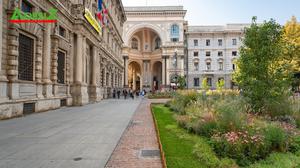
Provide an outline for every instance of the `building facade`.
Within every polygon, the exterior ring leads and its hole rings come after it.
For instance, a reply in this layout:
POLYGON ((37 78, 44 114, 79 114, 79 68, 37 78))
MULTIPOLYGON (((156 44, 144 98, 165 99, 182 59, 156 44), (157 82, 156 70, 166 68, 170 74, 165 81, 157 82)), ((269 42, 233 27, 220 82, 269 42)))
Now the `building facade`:
POLYGON ((187 74, 188 88, 193 89, 200 89, 202 84, 203 79, 206 78, 208 86, 212 89, 216 89, 217 83, 221 80, 225 80, 225 88, 234 88, 235 86, 232 80, 232 74, 236 67, 236 61, 239 57, 239 48, 242 44, 242 39, 245 27, 249 26, 249 24, 229 24, 224 26, 188 26, 186 33, 187 49, 188 63, 187 61, 188 69, 187 74))
POLYGON ((186 12, 182 6, 156 6, 154 7, 125 7, 125 11, 127 19, 124 25, 123 39, 124 41, 123 55, 125 71, 124 78, 124 86, 135 90, 139 90, 143 89, 148 90, 159 90, 170 87, 172 85, 176 84, 176 80, 179 75, 183 76, 185 71, 184 61, 185 63, 184 46, 184 27, 185 23, 184 19, 186 12))
POLYGON ((123 86, 122 78, 124 73, 122 53, 122 48, 123 42, 122 37, 123 25, 126 20, 124 9, 121 0, 104 0, 104 3, 109 12, 108 16, 109 24, 97 30, 92 26, 101 22, 96 21, 97 1, 93 0, 58 0, 54 1, 44 0, 1 0, 0 45, 0 118, 8 118, 21 115, 32 112, 39 112, 58 108, 62 106, 81 105, 99 101, 110 96, 111 90, 123 86), (23 12, 46 12, 50 9, 57 9, 57 23, 11 23, 10 19, 16 8, 20 9, 23 12), (93 23, 85 17, 87 13, 96 22, 93 23))

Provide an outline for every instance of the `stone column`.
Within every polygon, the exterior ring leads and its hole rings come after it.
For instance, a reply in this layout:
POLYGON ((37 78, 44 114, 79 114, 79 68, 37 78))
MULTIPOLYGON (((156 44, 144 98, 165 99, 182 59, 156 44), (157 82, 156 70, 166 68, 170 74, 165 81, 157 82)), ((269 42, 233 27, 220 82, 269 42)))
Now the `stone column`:
POLYGON ((185 70, 184 65, 184 55, 182 55, 180 56, 181 60, 181 70, 180 75, 182 76, 186 75, 184 73, 184 68, 185 70))
POLYGON ((77 35, 77 39, 76 52, 74 70, 76 75, 75 78, 74 83, 72 87, 73 104, 76 105, 83 105, 88 103, 89 99, 87 88, 83 81, 83 56, 85 55, 84 50, 85 52, 85 47, 84 42, 85 44, 85 39, 79 32, 77 35))
POLYGON ((82 83, 83 77, 83 73, 82 75, 83 71, 82 67, 83 61, 82 63, 83 49, 83 36, 81 34, 77 34, 77 44, 76 48, 77 54, 76 52, 75 60, 76 64, 74 66, 75 70, 74 72, 76 73, 75 78, 75 83, 80 84, 82 83))
MULTIPOLYGON (((0 80, 3 81, 4 79, 4 81, 8 80, 4 78, 6 78, 3 73, 2 68, 2 51, 3 45, 2 38, 3 30, 2 32, 3 23, 2 18, 3 20, 3 12, 0 12, 0 20, 1 18, 0 25, 0 80)), ((3 0, 1 0, 0 3, 0 8, 1 10, 5 9, 3 7, 3 0)))
POLYGON ((170 57, 167 57, 166 60, 166 87, 170 85, 170 71, 169 73, 170 65, 170 61, 171 61, 170 57))
POLYGON ((170 56, 166 55, 163 55, 162 58, 163 59, 162 62, 162 84, 165 86, 163 86, 164 88, 167 84, 167 58, 170 56))
POLYGON ((43 91, 44 97, 46 97, 47 98, 52 96, 52 87, 50 78, 51 52, 51 26, 50 24, 46 24, 45 30, 44 32, 44 36, 43 41, 44 39, 43 49, 44 51, 42 65, 42 82, 44 83, 43 87, 43 91))
MULTIPOLYGON (((1 89, 0 96, 0 102, 4 102, 4 101, 8 100, 7 89, 8 89, 7 86, 7 79, 3 70, 2 71, 2 67, 1 65, 3 64, 2 59, 2 52, 3 44, 2 40, 3 36, 2 38, 3 30, 2 31, 3 24, 3 20, 2 22, 3 17, 3 13, 1 10, 0 15, 0 21, 1 19, 0 24, 0 91, 1 89)), ((4 10, 3 5, 3 0, 1 0, 0 3, 0 9, 4 10)))
POLYGON ((97 89, 97 70, 100 68, 97 68, 97 63, 99 67, 99 63, 97 61, 97 53, 98 55, 97 49, 94 45, 92 49, 93 54, 91 60, 92 58, 92 63, 91 67, 92 65, 91 85, 89 87, 89 97, 92 102, 98 102, 96 101, 100 100, 100 91, 101 90, 97 89))
POLYGON ((93 57, 92 64, 92 85, 95 86, 97 85, 96 77, 97 75, 97 64, 96 66, 97 62, 96 58, 97 56, 97 49, 94 45, 93 48, 93 54, 92 59, 93 57))
POLYGON ((162 62, 162 85, 165 85, 165 60, 163 57, 162 62))
POLYGON ((128 56, 123 56, 124 62, 124 87, 127 88, 128 86, 128 56))

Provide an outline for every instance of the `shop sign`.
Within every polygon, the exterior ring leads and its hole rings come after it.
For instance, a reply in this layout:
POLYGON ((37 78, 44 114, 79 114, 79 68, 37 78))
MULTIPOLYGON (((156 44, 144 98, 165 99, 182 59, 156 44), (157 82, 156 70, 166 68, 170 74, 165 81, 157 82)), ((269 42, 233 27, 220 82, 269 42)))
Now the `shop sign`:
POLYGON ((93 17, 92 13, 86 8, 85 11, 84 16, 86 19, 97 32, 101 35, 102 35, 102 32, 101 27, 97 20, 93 17))

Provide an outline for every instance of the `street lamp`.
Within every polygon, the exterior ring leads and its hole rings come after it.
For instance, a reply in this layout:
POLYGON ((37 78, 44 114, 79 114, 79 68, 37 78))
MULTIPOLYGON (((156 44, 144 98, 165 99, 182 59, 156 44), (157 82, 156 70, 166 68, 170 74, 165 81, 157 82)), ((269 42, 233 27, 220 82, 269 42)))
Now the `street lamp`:
POLYGON ((175 86, 177 90, 178 77, 177 74, 177 49, 175 49, 174 57, 174 61, 175 73, 175 86))

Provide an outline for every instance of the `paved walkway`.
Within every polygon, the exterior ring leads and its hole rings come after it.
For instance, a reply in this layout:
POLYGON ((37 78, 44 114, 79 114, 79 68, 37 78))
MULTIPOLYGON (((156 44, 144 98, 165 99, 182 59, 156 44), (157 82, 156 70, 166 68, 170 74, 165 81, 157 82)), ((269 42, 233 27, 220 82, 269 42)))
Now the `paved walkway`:
POLYGON ((156 103, 161 102, 165 102, 165 100, 155 100, 149 101, 151 100, 144 99, 138 108, 134 115, 130 124, 124 133, 118 145, 105 168, 162 168, 162 162, 159 153, 159 147, 158 143, 154 124, 150 108, 151 101, 156 103), (144 155, 142 154, 142 150, 144 150, 144 155))
MULTIPOLYGON (((121 136, 131 119, 133 114, 141 100, 105 100, 100 103, 79 107, 66 108, 27 116, 4 121, 0 121, 0 168, 100 168, 104 167, 117 144, 121 136)), ((139 130, 139 134, 142 134, 143 130, 139 130)))

